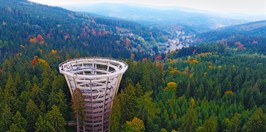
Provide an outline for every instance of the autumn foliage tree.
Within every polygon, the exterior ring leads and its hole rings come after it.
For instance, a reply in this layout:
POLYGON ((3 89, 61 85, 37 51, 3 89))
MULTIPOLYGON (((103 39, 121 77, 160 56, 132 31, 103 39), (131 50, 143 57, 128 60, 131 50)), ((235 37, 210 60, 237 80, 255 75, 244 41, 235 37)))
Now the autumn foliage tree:
POLYGON ((126 38, 125 41, 126 48, 127 46, 128 48, 131 44, 131 43, 130 39, 126 38))
POLYGON ((127 121, 126 124, 123 125, 123 131, 128 132, 143 132, 145 131, 144 122, 140 119, 136 117, 135 117, 131 120, 133 121, 127 121))
POLYGON ((37 38, 37 39, 40 44, 44 44, 44 39, 39 33, 36 38, 37 38))
POLYGON ((29 42, 31 44, 37 43, 38 41, 39 40, 35 37, 30 37, 29 42))
POLYGON ((32 60, 32 65, 35 66, 38 62, 38 56, 34 56, 34 58, 32 60))

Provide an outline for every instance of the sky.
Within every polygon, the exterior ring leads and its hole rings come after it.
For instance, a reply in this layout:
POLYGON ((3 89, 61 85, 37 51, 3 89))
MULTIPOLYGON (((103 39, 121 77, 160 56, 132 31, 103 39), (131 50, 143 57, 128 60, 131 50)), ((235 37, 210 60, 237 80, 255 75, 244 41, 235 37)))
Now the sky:
POLYGON ((220 13, 229 13, 256 14, 265 15, 266 13, 266 0, 28 0, 30 1, 53 6, 57 6, 65 8, 71 9, 72 5, 73 7, 88 5, 86 4, 107 3, 118 3, 135 4, 139 4, 147 6, 159 6, 166 7, 168 6, 173 7, 177 6, 178 7, 184 7, 197 9, 210 11, 220 13))

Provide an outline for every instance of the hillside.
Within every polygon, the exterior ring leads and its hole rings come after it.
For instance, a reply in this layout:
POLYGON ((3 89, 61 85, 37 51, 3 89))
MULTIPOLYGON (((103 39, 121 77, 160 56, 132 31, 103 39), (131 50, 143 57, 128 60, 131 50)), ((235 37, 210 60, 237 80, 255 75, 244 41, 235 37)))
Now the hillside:
POLYGON ((198 35, 196 39, 195 43, 208 43, 217 42, 231 46, 235 46, 236 47, 240 45, 238 44, 245 46, 242 48, 252 49, 250 50, 266 53, 266 49, 265 51, 266 45, 266 20, 262 21, 258 21, 244 24, 231 26, 224 28, 219 29, 204 33, 198 35))
POLYGON ((257 37, 263 36, 261 37, 265 36, 266 32, 266 20, 262 21, 258 21, 244 24, 231 26, 223 28, 222 28, 212 31, 205 33, 200 34, 199 37, 200 37, 207 41, 215 41, 221 39, 226 39, 234 36, 236 37, 245 35, 248 36, 259 36, 257 37))
POLYGON ((257 31, 258 30, 262 32, 256 32, 257 34, 252 34, 255 35, 256 35, 259 33, 264 34, 265 32, 266 31, 262 29, 265 29, 266 25, 266 20, 262 21, 261 21, 249 23, 236 26, 233 28, 238 28, 239 30, 246 31, 255 31, 253 30, 257 31))
POLYGON ((221 32, 229 32, 229 34, 233 34, 244 35, 253 37, 257 36, 255 37, 265 37, 266 31, 266 20, 262 20, 264 21, 258 21, 244 24, 233 26, 228 27, 224 29, 223 28, 221 32))
MULTIPOLYGON (((157 30, 153 30, 132 22, 115 19, 106 18, 98 16, 73 12, 57 7, 52 7, 38 4, 22 0, 6 0, 8 1, 1 0, 0 11, 0 31, 1 29, 0 39, 2 42, 0 46, 1 55, 18 53, 21 49, 21 47, 32 47, 33 44, 38 45, 41 40, 35 41, 37 36, 41 37, 42 48, 45 44, 50 50, 55 49, 64 52, 76 50, 79 50, 81 54, 95 56, 99 55, 103 56, 122 57, 129 57, 131 53, 135 53, 142 52, 152 47, 153 43, 160 40, 161 32, 157 30)), ((142 58, 144 56, 135 56, 138 58, 142 58)), ((35 54, 34 50, 31 55, 35 54)), ((146 55, 149 55, 148 51, 146 55)))

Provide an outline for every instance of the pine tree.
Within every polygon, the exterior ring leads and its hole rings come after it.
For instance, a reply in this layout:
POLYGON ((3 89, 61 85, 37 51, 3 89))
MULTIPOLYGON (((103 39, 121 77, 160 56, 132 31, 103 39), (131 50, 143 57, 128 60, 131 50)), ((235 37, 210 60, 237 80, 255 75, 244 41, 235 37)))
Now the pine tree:
POLYGON ((56 130, 53 126, 47 119, 42 117, 43 116, 39 116, 39 118, 38 118, 36 123, 35 124, 35 131, 38 132, 56 132, 56 130))
POLYGON ((63 77, 61 76, 56 75, 56 72, 55 74, 54 72, 55 75, 53 75, 54 79, 52 83, 52 91, 50 93, 49 98, 49 102, 48 106, 49 108, 53 106, 54 105, 58 106, 62 114, 63 113, 65 116, 67 107, 65 96, 62 90, 65 87, 63 86, 64 82, 65 82, 63 77))
POLYGON ((118 132, 120 127, 121 127, 120 121, 121 119, 121 107, 119 99, 116 95, 113 101, 111 114, 110 119, 110 125, 111 123, 110 128, 110 132, 118 132))
POLYGON ((8 76, 7 81, 5 86, 5 90, 8 90, 6 91, 12 95, 12 96, 16 96, 17 92, 16 86, 15 85, 14 80, 11 73, 8 73, 8 76))
POLYGON ((244 125, 243 130, 243 131, 252 132, 265 132, 266 130, 266 117, 261 108, 257 108, 250 118, 249 118, 248 122, 244 125))
POLYGON ((121 105, 121 111, 122 115, 121 122, 119 123, 124 124, 127 120, 131 120, 135 115, 136 117, 137 109, 137 97, 135 91, 136 93, 135 88, 135 87, 130 84, 120 93, 119 97, 121 105))
POLYGON ((32 124, 36 124, 34 123, 36 122, 38 117, 40 113, 40 111, 38 107, 33 100, 30 99, 27 104, 26 109, 26 118, 29 123, 28 124, 28 129, 26 130, 31 131, 35 130, 34 129, 32 125, 32 124))
MULTIPOLYGON (((81 89, 76 88, 73 93, 72 102, 72 107, 73 111, 76 116, 75 116, 77 120, 77 131, 79 131, 80 126, 79 126, 82 122, 82 124, 84 123, 85 119, 85 113, 84 109, 85 105, 83 96, 80 90, 81 89)), ((84 129, 84 125, 83 124, 83 129, 84 129)))
POLYGON ((144 63, 143 74, 141 82, 141 86, 143 87, 144 91, 144 92, 151 91, 152 90, 152 86, 151 77, 150 70, 148 68, 148 64, 146 63, 144 63))
POLYGON ((9 131, 12 132, 16 131, 25 132, 25 130, 27 123, 26 119, 23 117, 19 111, 18 110, 12 119, 13 123, 10 127, 9 131))
POLYGON ((48 103, 49 98, 49 94, 51 91, 51 80, 50 82, 51 78, 51 75, 48 70, 43 70, 42 74, 41 75, 41 82, 42 86, 41 84, 40 87, 39 97, 42 101, 46 101, 43 103, 48 103))
POLYGON ((32 86, 31 92, 33 99, 34 100, 35 100, 37 104, 39 104, 41 100, 40 95, 39 97, 40 93, 40 89, 38 85, 39 84, 34 83, 32 86))
POLYGON ((61 113, 58 107, 54 105, 53 107, 52 105, 52 110, 48 112, 45 116, 45 117, 50 123, 56 131, 65 131, 65 121, 62 114, 61 113))
POLYGON ((17 89, 16 89, 14 81, 11 73, 8 73, 8 76, 4 91, 4 98, 3 102, 7 104, 12 110, 16 110, 18 109, 18 105, 17 107, 16 103, 17 89))
POLYGON ((185 121, 183 125, 183 130, 186 132, 196 132, 197 125, 196 124, 197 117, 194 109, 195 102, 194 99, 191 99, 190 104, 190 106, 188 110, 187 111, 187 112, 185 116, 185 121))
POLYGON ((18 92, 20 93, 21 92, 23 87, 21 77, 19 73, 20 72, 17 72, 15 78, 15 87, 16 87, 18 92))
POLYGON ((163 113, 162 114, 162 118, 161 116, 162 120, 162 127, 163 127, 169 131, 172 129, 171 122, 169 118, 168 112, 167 109, 164 109, 163 113))
POLYGON ((156 114, 158 114, 160 111, 160 109, 156 108, 155 104, 152 100, 152 96, 151 98, 152 91, 148 91, 150 92, 147 92, 142 96, 138 99, 138 105, 139 115, 143 121, 144 120, 146 123, 148 120, 151 121, 155 118, 156 114))
POLYGON ((0 129, 3 131, 5 131, 9 129, 9 127, 12 123, 12 115, 10 107, 6 104, 4 104, 1 111, 0 125, 0 129))
POLYGON ((198 128, 198 130, 196 131, 201 132, 216 132, 217 130, 217 121, 215 117, 213 116, 212 116, 207 120, 206 120, 202 126, 198 128))
POLYGON ((25 130, 18 127, 17 125, 13 124, 9 127, 11 128, 6 132, 27 132, 25 130))
POLYGON ((242 116, 238 113, 235 113, 231 120, 232 127, 231 125, 231 131, 236 132, 238 132, 238 128, 240 124, 240 116, 242 116))
POLYGON ((66 115, 66 111, 67 107, 65 96, 62 90, 60 88, 59 90, 55 91, 57 90, 52 90, 52 92, 50 94, 49 98, 49 102, 48 107, 52 107, 54 105, 58 106, 60 110, 60 112, 64 115, 66 115))

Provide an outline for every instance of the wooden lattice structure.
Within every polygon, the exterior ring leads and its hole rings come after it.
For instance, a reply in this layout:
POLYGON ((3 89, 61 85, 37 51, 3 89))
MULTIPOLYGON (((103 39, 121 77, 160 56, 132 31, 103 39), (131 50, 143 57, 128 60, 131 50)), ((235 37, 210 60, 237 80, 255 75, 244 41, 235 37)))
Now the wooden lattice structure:
POLYGON ((60 73, 64 75, 70 91, 73 96, 73 92, 77 87, 81 91, 84 99, 85 105, 85 131, 104 131, 104 132, 108 131, 109 123, 109 116, 111 112, 112 102, 118 90, 123 73, 127 70, 128 66, 127 64, 121 61, 111 59, 107 58, 77 58, 79 59, 74 59, 63 62, 59 66, 60 73))

